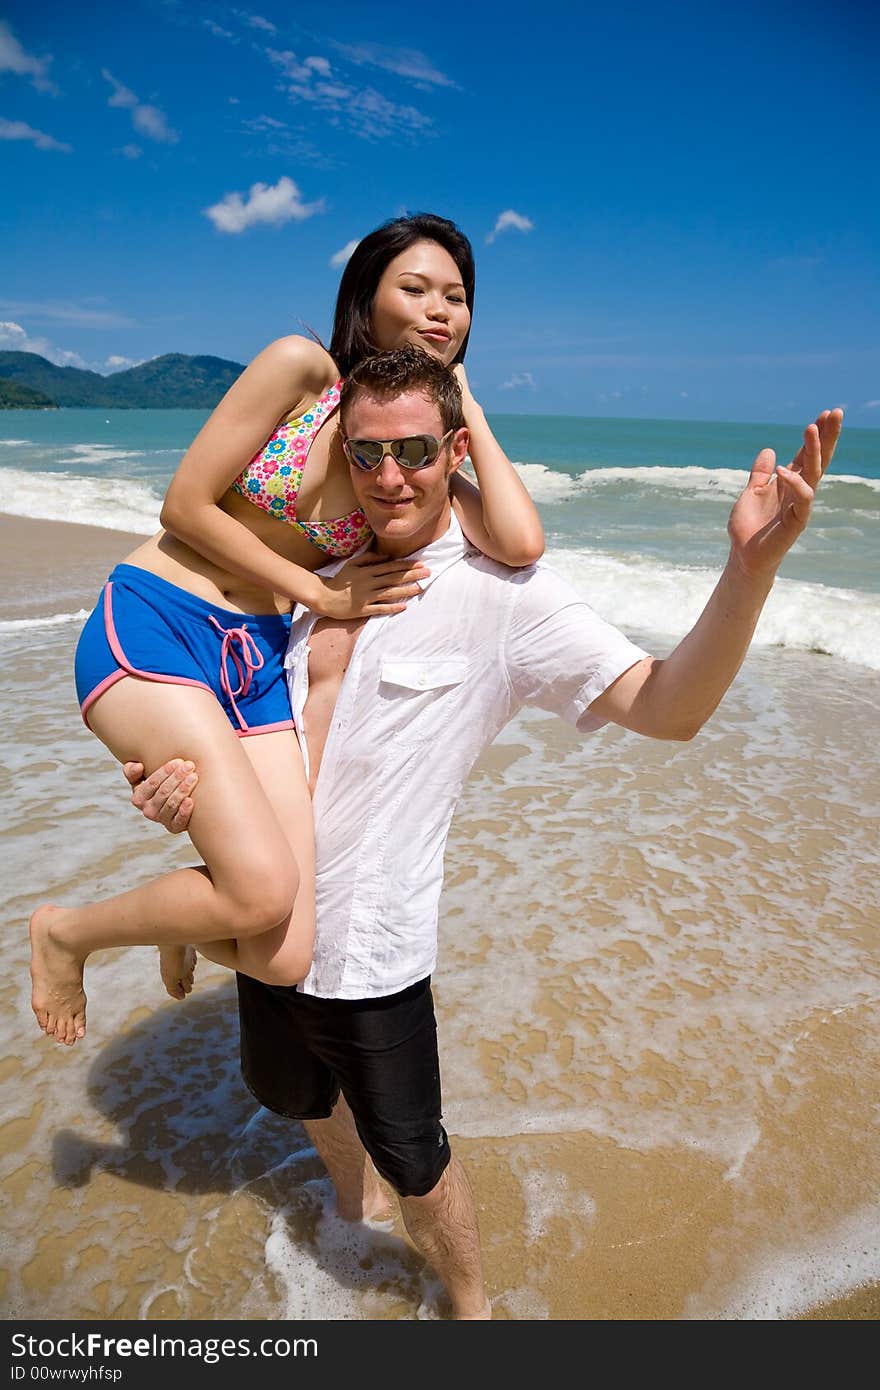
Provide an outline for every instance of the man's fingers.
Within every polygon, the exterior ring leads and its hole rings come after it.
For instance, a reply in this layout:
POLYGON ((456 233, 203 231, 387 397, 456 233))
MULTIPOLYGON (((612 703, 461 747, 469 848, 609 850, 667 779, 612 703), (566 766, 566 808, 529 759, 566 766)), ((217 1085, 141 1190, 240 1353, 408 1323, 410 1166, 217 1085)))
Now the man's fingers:
POLYGON ((804 474, 812 487, 816 486, 830 465, 840 435, 844 413, 839 407, 834 410, 822 410, 816 419, 804 432, 804 442, 789 466, 789 470, 804 474), (814 450, 814 443, 817 439, 819 450, 814 450))
POLYGON ((774 474, 776 458, 775 452, 768 447, 759 452, 752 466, 749 481, 749 486, 763 485, 771 480, 774 474))
POLYGON ((831 463, 841 431, 844 416, 842 409, 836 408, 829 411, 822 412, 816 423, 819 431, 821 448, 821 471, 823 475, 831 463))
POLYGON ((157 770, 135 788, 131 801, 148 819, 157 821, 170 829, 172 819, 177 815, 183 799, 190 795, 197 783, 198 776, 192 763, 174 759, 157 770))
POLYGON ((805 524, 808 519, 814 498, 814 490, 802 475, 781 466, 777 470, 777 476, 784 492, 791 504, 794 515, 798 522, 805 524))
POLYGON ((185 796, 167 826, 168 830, 172 833, 181 833, 187 829, 188 823, 194 807, 194 803, 191 797, 185 796))
POLYGON ((822 476, 822 454, 820 434, 820 430, 817 424, 810 424, 804 432, 804 443, 796 458, 797 467, 793 464, 790 472, 804 479, 812 490, 817 486, 822 476))
POLYGON ((134 802, 137 806, 151 798, 167 780, 174 786, 184 775, 193 770, 194 765, 181 759, 172 759, 158 768, 148 777, 144 777, 143 763, 125 763, 124 768, 125 774, 130 783, 136 787, 134 802), (140 776, 135 778, 133 773, 140 768, 140 776))
POLYGON ((184 799, 189 797, 197 781, 197 775, 192 771, 179 783, 176 778, 166 779, 155 795, 154 799, 159 820, 168 827, 178 813, 184 799))

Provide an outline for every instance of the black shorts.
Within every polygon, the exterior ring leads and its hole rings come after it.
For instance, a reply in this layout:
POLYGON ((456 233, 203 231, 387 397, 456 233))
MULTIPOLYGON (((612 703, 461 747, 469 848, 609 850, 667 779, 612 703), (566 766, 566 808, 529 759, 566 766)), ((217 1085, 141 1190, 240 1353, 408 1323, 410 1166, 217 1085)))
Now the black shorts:
POLYGON ((287 1117, 303 1120, 328 1118, 341 1090, 352 1112, 360 1139, 378 1171, 401 1196, 423 1196, 435 1186, 452 1156, 441 1120, 441 1090, 434 1009, 429 978, 391 996, 356 1001, 324 999, 298 992, 294 987, 270 986, 238 974, 242 1076, 251 1091, 264 1107, 287 1117))

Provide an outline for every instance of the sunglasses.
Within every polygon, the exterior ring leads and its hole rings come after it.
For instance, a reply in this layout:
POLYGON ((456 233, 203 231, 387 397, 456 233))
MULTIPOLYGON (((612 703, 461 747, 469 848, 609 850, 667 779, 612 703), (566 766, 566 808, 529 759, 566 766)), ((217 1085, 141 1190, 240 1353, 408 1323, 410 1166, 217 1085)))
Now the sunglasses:
POLYGON ((345 454, 353 465, 364 471, 373 471, 379 467, 386 454, 390 454, 400 466, 413 471, 428 467, 436 461, 441 449, 455 431, 451 429, 440 439, 428 434, 415 435, 384 441, 368 439, 346 439, 343 443, 345 454))

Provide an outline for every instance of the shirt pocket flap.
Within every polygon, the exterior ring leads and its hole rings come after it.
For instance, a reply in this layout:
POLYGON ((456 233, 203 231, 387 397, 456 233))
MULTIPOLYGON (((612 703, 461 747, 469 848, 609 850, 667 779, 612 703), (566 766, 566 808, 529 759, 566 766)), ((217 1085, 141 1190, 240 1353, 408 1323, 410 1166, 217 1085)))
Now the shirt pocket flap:
POLYGON ((439 689, 459 684, 464 681, 467 675, 467 662, 465 658, 449 658, 441 660, 432 660, 421 662, 382 662, 380 682, 416 691, 439 689))

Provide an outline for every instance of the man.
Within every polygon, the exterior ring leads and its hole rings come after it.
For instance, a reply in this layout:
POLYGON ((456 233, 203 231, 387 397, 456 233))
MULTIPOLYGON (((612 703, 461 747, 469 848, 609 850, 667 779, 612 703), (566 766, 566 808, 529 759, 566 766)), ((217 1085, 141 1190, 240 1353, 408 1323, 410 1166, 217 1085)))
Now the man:
MULTIPOLYGON (((295 611, 288 660, 291 700, 313 794, 317 858, 317 931, 312 969, 300 986, 288 990, 238 976, 243 1072, 252 1092, 271 1110, 302 1120, 334 1182, 340 1213, 354 1220, 386 1209, 377 1169, 397 1193, 407 1231, 448 1289, 455 1318, 491 1317, 483 1283, 476 1215, 469 1184, 443 1130, 435 1022, 428 980, 434 967, 444 846, 458 794, 477 755, 525 703, 555 711, 586 734, 610 720, 636 732, 661 739, 689 740, 713 712, 741 664, 780 561, 807 523, 815 489, 834 452, 842 412, 822 412, 790 468, 775 469, 772 451, 762 451, 729 520, 730 559, 700 619, 666 660, 654 659, 600 619, 548 566, 509 571, 468 546, 450 508, 449 478, 465 459, 468 442, 457 385, 446 368, 416 349, 404 348, 369 359, 351 374, 343 391, 339 415, 355 493, 375 533, 375 549, 384 557, 418 556, 431 572, 403 614, 341 623, 295 611)), ((166 765, 136 789, 134 800, 147 814, 181 830, 191 807, 184 770, 166 765)))

